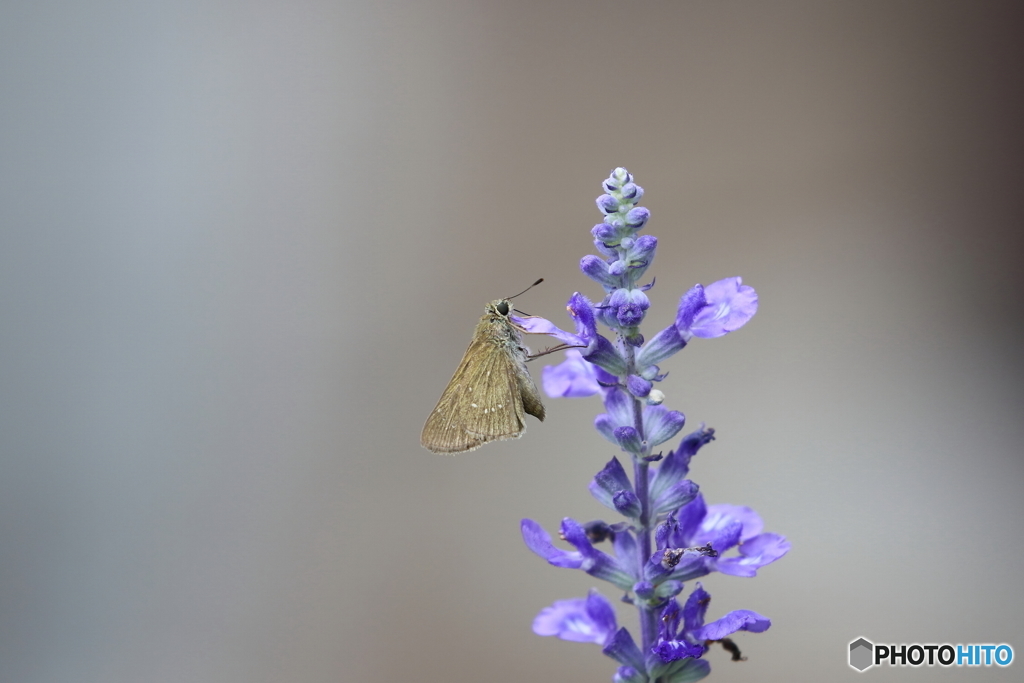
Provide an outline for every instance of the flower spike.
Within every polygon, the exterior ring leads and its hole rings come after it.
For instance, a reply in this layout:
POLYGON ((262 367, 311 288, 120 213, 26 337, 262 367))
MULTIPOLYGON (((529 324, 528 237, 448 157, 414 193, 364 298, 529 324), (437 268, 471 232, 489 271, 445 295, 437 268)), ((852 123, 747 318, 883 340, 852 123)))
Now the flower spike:
POLYGON ((717 338, 743 327, 758 311, 758 293, 736 276, 692 287, 678 299, 672 324, 647 337, 641 329, 652 306, 650 295, 654 280, 642 285, 655 259, 659 238, 645 232, 653 216, 647 208, 638 205, 645 193, 625 167, 612 170, 595 202, 602 220, 590 230, 596 252, 579 259, 579 270, 601 288, 594 300, 576 291, 566 305, 572 331, 563 330, 548 319, 512 316, 513 323, 527 332, 546 334, 569 346, 561 363, 543 368, 542 388, 550 397, 577 398, 601 395, 604 410, 594 418, 594 427, 611 445, 613 455, 588 485, 593 498, 623 519, 615 524, 596 519, 583 525, 571 518, 562 519, 559 537, 573 549, 560 548, 537 522, 523 518, 520 531, 528 548, 553 566, 581 570, 625 592, 622 601, 637 608, 640 626, 637 638, 618 624, 610 602, 594 589, 585 597, 557 601, 539 611, 532 626, 536 634, 601 645, 603 653, 620 664, 611 679, 616 683, 688 683, 708 676, 711 668, 703 656, 709 644, 719 643, 741 661, 740 647, 729 637, 740 632, 759 633, 769 629, 770 620, 751 610, 735 610, 705 625, 711 597, 699 582, 686 594, 687 583, 714 572, 739 577, 754 577, 760 569, 784 556, 791 546, 784 536, 764 531, 761 516, 746 506, 706 503, 698 485, 689 478, 692 457, 715 438, 715 431, 703 425, 682 437, 674 449, 660 446, 676 439, 686 423, 684 414, 667 406, 670 392, 658 386, 668 375, 663 364, 697 339, 717 338), (608 541, 614 555, 594 547, 608 541))

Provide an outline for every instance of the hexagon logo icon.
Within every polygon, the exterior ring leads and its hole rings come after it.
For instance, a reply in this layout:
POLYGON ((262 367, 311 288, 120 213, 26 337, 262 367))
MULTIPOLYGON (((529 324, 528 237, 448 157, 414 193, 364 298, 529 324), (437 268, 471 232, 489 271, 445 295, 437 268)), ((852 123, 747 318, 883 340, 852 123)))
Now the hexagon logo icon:
POLYGON ((849 665, 861 673, 873 665, 873 644, 865 638, 861 637, 849 644, 849 665))

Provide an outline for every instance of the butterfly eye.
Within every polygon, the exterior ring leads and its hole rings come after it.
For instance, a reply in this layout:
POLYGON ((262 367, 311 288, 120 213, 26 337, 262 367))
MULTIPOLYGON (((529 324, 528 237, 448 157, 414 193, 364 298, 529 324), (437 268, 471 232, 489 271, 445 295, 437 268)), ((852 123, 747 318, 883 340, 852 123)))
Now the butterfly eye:
POLYGON ((507 301, 501 301, 496 307, 497 312, 501 315, 506 317, 509 313, 509 305, 507 301))

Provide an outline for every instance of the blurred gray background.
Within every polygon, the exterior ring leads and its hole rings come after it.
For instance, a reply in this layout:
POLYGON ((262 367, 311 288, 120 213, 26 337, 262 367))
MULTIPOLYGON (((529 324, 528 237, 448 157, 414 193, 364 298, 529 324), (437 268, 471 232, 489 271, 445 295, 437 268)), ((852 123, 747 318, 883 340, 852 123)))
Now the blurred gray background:
MULTIPOLYGON (((540 608, 600 584, 583 573, 551 568, 521 545, 517 523, 526 515, 553 529, 565 514, 584 520, 605 515, 585 485, 615 450, 590 427, 598 399, 548 400, 549 420, 530 423, 526 437, 455 457, 432 456, 417 445, 420 427, 461 357, 485 302, 548 279, 518 302, 523 309, 565 323, 564 302, 572 292, 601 293, 576 267, 588 252, 601 180, 618 164, 635 173, 660 241, 647 331, 661 329, 687 287, 739 274, 760 293, 761 311, 745 329, 720 340, 698 340, 668 363, 667 403, 719 431, 691 471, 709 501, 751 505, 794 549, 754 579, 710 576, 711 618, 744 607, 772 617, 772 630, 736 638, 750 661, 735 664, 714 650, 712 681, 854 680, 845 658, 848 641, 1010 643, 1024 657, 1022 397, 1022 11, 1013 2, 384 2, 7 2, 0 9, 0 535, 0 680, 16 683, 432 681, 608 681, 616 665, 594 646, 532 635, 530 621, 540 608)), ((1012 680, 1022 664, 1006 669, 928 670, 928 679, 1012 680)), ((870 670, 872 680, 908 680, 912 671, 870 670)))

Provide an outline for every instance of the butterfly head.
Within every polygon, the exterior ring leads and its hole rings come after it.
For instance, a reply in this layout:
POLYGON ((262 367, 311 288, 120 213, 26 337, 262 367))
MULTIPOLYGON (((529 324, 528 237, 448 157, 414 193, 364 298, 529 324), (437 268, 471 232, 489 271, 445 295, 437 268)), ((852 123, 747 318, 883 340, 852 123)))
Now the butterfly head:
POLYGON ((487 314, 497 315, 503 318, 508 318, 512 311, 513 310, 511 302, 507 299, 501 299, 490 302, 487 306, 487 314))

